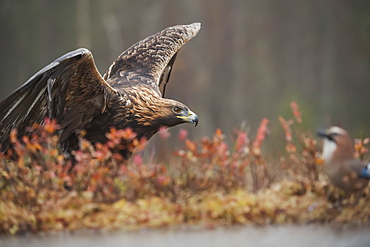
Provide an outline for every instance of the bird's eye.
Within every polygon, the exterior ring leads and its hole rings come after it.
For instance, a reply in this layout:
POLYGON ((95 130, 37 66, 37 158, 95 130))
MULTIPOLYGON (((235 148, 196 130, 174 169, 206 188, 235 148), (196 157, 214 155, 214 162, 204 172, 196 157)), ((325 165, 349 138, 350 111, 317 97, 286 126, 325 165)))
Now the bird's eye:
POLYGON ((174 113, 178 114, 179 113, 181 112, 181 108, 177 107, 174 107, 173 109, 174 113))

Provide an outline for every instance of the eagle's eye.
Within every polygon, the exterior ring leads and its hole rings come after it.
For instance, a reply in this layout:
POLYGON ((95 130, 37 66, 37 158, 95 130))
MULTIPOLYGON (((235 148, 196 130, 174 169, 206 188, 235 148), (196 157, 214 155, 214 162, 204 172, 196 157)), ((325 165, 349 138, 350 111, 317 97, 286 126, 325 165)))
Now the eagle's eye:
POLYGON ((181 108, 176 106, 173 108, 173 112, 177 114, 179 114, 181 112, 181 108))

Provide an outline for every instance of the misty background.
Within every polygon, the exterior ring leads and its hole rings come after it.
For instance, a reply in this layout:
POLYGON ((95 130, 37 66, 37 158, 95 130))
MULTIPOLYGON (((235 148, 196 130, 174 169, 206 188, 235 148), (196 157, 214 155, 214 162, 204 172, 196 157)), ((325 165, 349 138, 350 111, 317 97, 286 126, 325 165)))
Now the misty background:
POLYGON ((119 54, 136 42, 169 26, 201 22, 202 28, 196 37, 182 48, 177 57, 166 92, 166 97, 182 101, 198 114, 200 122, 197 128, 187 125, 181 125, 170 130, 175 137, 180 127, 188 129, 191 138, 197 139, 211 135, 220 127, 226 134, 244 124, 251 127, 251 133, 255 132, 262 118, 268 117, 273 132, 280 132, 278 118, 291 116, 289 104, 293 99, 299 104, 303 113, 304 126, 314 131, 334 124, 342 126, 357 137, 370 135, 370 1, 322 0, 299 1, 289 0, 204 1, 198 0, 177 1, 173 0, 138 0, 134 1, 110 0, 65 0, 61 1, 51 0, 0 0, 0 100, 2 100, 35 73, 61 55, 80 47, 88 48, 92 52, 99 71, 103 74, 119 54))

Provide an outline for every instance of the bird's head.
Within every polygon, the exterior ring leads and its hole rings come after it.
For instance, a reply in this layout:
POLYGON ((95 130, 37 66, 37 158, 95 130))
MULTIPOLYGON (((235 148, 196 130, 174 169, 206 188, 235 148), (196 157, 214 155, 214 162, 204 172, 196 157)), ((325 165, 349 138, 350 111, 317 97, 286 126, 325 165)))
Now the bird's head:
POLYGON ((131 114, 130 126, 140 135, 141 134, 149 139, 152 135, 156 133, 161 127, 170 127, 175 126, 179 124, 186 123, 198 124, 198 116, 192 111, 184 104, 175 100, 165 98, 157 97, 153 97, 153 94, 147 97, 143 97, 143 90, 140 97, 132 97, 130 101, 132 107, 130 108, 131 114))
POLYGON ((317 135, 321 138, 323 138, 323 148, 322 157, 326 163, 333 162, 331 161, 337 160, 344 159, 348 160, 353 158, 353 145, 351 137, 347 131, 337 126, 333 126, 328 129, 318 131, 317 135))
POLYGON ((154 122, 156 125, 170 127, 183 123, 191 123, 197 126, 198 122, 198 116, 192 111, 184 104, 180 102, 170 99, 166 99, 162 98, 161 103, 157 112, 156 117, 154 122))

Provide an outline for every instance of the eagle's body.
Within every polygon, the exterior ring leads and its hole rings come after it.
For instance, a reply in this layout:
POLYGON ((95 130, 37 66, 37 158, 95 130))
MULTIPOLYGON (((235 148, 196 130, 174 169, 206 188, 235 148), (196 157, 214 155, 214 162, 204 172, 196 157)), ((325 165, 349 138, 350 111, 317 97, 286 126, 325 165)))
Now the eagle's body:
MULTIPOLYGON (((117 129, 131 128, 139 137, 148 139, 158 131, 161 126, 169 127, 186 122, 197 123, 198 118, 186 105, 174 100, 163 98, 160 89, 160 85, 167 83, 178 50, 188 41, 197 34, 200 28, 199 22, 189 25, 182 25, 170 27, 135 44, 122 53, 102 77, 98 71, 91 54, 87 49, 79 49, 71 52, 59 58, 38 72, 6 99, 0 103, 0 137, 1 151, 6 151, 10 146, 9 134, 13 128, 17 128, 19 137, 26 134, 26 128, 36 123, 42 124, 46 117, 56 119, 60 127, 59 131, 61 148, 65 151, 70 152, 78 147, 78 136, 81 130, 85 130, 85 138, 93 143, 99 142, 103 143, 107 141, 106 133, 113 127, 117 129)), ((132 154, 126 150, 120 150, 126 159, 132 154)))

